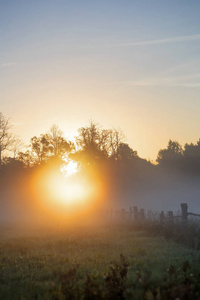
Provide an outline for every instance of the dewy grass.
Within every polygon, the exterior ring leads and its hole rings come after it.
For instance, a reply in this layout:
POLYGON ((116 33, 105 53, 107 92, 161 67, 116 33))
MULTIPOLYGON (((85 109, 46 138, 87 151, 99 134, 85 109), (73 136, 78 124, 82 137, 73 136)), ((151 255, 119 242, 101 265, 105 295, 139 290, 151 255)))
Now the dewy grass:
POLYGON ((107 228, 93 228, 62 230, 56 232, 32 233, 32 237, 28 235, 16 238, 10 237, 1 239, 0 252, 0 299, 176 299, 200 299, 200 288, 199 284, 200 274, 199 268, 200 264, 200 251, 189 249, 160 237, 150 237, 146 233, 125 229, 107 228))

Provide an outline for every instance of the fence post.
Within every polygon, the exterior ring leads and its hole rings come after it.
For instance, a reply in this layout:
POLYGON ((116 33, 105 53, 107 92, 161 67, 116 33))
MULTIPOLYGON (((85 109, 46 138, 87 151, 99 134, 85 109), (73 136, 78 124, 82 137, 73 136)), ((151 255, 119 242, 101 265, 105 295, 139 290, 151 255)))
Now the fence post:
POLYGON ((182 217, 182 224, 184 227, 187 226, 188 216, 188 207, 187 203, 181 203, 181 207, 182 217))

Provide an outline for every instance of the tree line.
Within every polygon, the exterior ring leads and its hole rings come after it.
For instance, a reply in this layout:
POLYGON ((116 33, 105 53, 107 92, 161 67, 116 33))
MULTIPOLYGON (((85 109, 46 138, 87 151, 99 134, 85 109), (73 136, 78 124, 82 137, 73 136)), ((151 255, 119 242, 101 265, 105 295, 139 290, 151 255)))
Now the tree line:
POLYGON ((32 137, 26 151, 21 151, 21 149, 24 145, 20 140, 11 133, 11 125, 10 120, 5 118, 1 112, 0 115, 0 167, 15 163, 24 167, 32 167, 46 163, 52 159, 61 160, 64 156, 68 156, 72 159, 79 161, 83 164, 91 164, 100 161, 109 159, 114 161, 131 159, 137 155, 137 152, 132 150, 128 144, 123 142, 124 137, 121 131, 110 129, 103 129, 96 123, 92 122, 87 126, 79 129, 75 142, 66 139, 63 133, 57 125, 52 125, 49 132, 32 137), (13 156, 8 155, 12 152, 13 156))
POLYGON ((22 141, 12 133, 12 126, 10 120, 5 118, 0 112, 0 166, 1 172, 7 168, 31 168, 40 166, 52 162, 63 163, 63 157, 67 157, 80 163, 85 167, 95 165, 96 169, 98 165, 109 166, 116 171, 119 169, 133 176, 135 171, 148 171, 149 168, 159 168, 184 172, 200 173, 200 139, 195 143, 185 144, 183 148, 177 141, 169 140, 167 148, 159 150, 157 157, 157 165, 139 157, 137 151, 133 150, 124 140, 124 135, 120 130, 110 129, 104 129, 92 121, 88 126, 82 127, 78 130, 78 135, 74 142, 66 139, 63 133, 56 125, 52 125, 49 132, 32 137, 29 145, 25 147, 22 141), (26 151, 21 150, 26 148, 26 151))

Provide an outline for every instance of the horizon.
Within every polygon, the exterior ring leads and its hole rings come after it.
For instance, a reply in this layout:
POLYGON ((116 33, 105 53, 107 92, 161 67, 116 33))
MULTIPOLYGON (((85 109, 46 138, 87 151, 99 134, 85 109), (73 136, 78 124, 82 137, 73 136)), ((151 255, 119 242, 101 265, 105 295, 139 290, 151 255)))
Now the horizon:
MULTIPOLYGON (((157 164, 157 157, 160 150, 165 149, 166 149, 170 140, 173 141, 177 142, 181 145, 183 149, 186 144, 191 144, 195 145, 200 139, 200 136, 199 139, 193 142, 193 140, 191 143, 187 141, 186 140, 184 144, 181 144, 178 140, 174 140, 170 139, 166 142, 166 144, 163 148, 159 148, 156 155, 155 159, 151 159, 148 155, 148 157, 142 157, 138 151, 137 149, 131 147, 126 138, 126 133, 121 130, 121 128, 118 128, 117 131, 121 132, 123 136, 121 142, 129 145, 132 149, 133 150, 137 152, 138 156, 139 157, 146 160, 151 162, 153 164, 157 164)), ((86 127, 90 125, 90 121, 88 121, 88 122, 84 124, 80 127, 75 131, 75 134, 73 134, 73 132, 70 134, 69 135, 67 131, 65 131, 55 123, 50 126, 45 132, 40 132, 36 135, 34 135, 38 137, 41 135, 50 133, 50 130, 53 125, 58 126, 58 128, 62 131, 63 135, 64 138, 69 142, 75 142, 76 144, 76 138, 79 135, 78 130, 83 127, 86 127)), ((23 147, 21 147, 21 151, 25 151, 29 146, 30 148, 31 138, 35 137, 33 136, 31 136, 28 140, 27 138, 27 143, 24 143, 24 140, 21 139, 21 137, 16 135, 16 138, 18 138, 22 141, 23 145, 23 147)), ((95 122, 93 123, 103 129, 114 130, 116 129, 114 128, 104 128, 101 123, 97 122, 94 121, 96 120, 92 120, 91 122, 95 122)), ((13 127, 16 125, 11 122, 10 121, 10 125, 13 127)), ((14 152, 11 150, 6 150, 9 152, 14 152)), ((7 154, 9 153, 5 153, 5 156, 9 155, 7 154)), ((15 132, 13 131, 12 132, 15 136, 15 132)), ((8 117, 7 120, 11 121, 8 117)))

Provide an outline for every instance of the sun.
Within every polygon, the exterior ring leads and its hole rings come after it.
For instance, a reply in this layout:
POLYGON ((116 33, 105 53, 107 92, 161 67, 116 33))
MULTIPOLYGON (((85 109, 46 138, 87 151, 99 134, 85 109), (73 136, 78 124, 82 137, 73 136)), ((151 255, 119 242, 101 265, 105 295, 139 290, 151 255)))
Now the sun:
POLYGON ((70 206, 76 205, 82 203, 86 200, 89 195, 89 189, 85 182, 80 178, 78 177, 69 177, 69 175, 66 176, 68 177, 62 176, 64 175, 60 176, 53 174, 52 175, 49 179, 49 187, 50 193, 56 203, 59 204, 70 206))
POLYGON ((61 167, 59 166, 51 167, 46 169, 37 176, 37 189, 40 194, 42 194, 42 203, 48 207, 48 206, 54 210, 59 209, 63 210, 63 212, 69 209, 74 208, 80 209, 88 206, 92 201, 95 197, 97 190, 95 183, 91 181, 91 179, 85 171, 81 167, 78 163, 70 159, 65 158, 61 167))
POLYGON ((61 169, 61 171, 65 177, 69 177, 77 173, 78 171, 78 167, 77 163, 71 160, 69 160, 69 161, 62 165, 60 171, 61 169))
POLYGON ((33 184, 33 192, 37 200, 39 207, 43 210, 49 213, 52 213, 58 216, 70 217, 74 214, 77 214, 94 209, 98 206, 98 196, 100 193, 100 187, 95 175, 94 172, 92 173, 84 168, 81 164, 74 161, 66 157, 61 166, 58 164, 53 164, 37 172, 34 177, 33 184))

